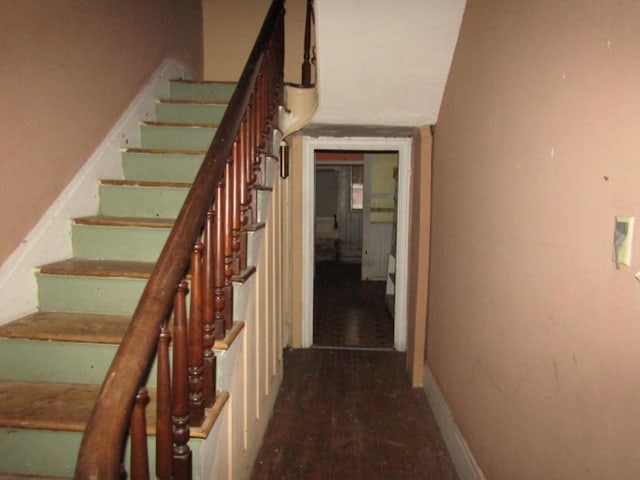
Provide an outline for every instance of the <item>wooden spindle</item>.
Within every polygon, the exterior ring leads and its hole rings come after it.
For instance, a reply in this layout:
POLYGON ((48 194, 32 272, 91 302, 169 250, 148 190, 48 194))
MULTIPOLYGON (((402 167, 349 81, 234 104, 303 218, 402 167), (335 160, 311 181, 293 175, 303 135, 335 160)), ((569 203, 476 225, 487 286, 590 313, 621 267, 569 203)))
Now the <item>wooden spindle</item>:
POLYGON ((171 407, 171 386, 169 352, 169 344, 171 340, 171 336, 167 327, 167 322, 165 321, 162 326, 158 340, 157 355, 157 391, 156 426, 156 473, 159 479, 166 480, 171 479, 173 475, 172 468, 172 430, 171 407))
POLYGON ((193 250, 191 264, 191 284, 190 307, 190 316, 188 328, 189 345, 188 360, 189 401, 190 405, 189 413, 190 419, 190 425, 197 426, 201 425, 204 418, 203 390, 204 386, 203 367, 204 358, 203 337, 203 294, 202 290, 203 278, 201 265, 202 261, 203 245, 197 241, 193 250))
POLYGON ((207 213, 204 230, 204 238, 203 261, 204 271, 203 278, 203 375, 204 379, 203 388, 203 400, 206 408, 211 406, 215 400, 216 382, 216 358, 212 349, 214 345, 215 337, 214 310, 214 268, 213 263, 214 259, 213 250, 213 220, 214 214, 211 208, 207 213))
POLYGON ((131 440, 131 450, 130 471, 132 480, 149 480, 149 461, 147 445, 145 408, 149 401, 149 396, 146 388, 141 387, 136 396, 131 417, 131 426, 130 430, 131 440))
POLYGON ((179 284, 175 297, 173 335, 173 373, 172 392, 173 456, 173 478, 180 479, 191 479, 191 451, 188 445, 189 435, 189 392, 187 368, 187 352, 188 348, 186 306, 187 282, 183 280, 179 284))
POLYGON ((220 182, 217 188, 216 195, 217 202, 215 206, 214 225, 214 257, 213 261, 214 279, 214 312, 215 338, 221 341, 224 337, 226 328, 225 313, 225 304, 226 302, 224 289, 225 283, 225 259, 224 252, 225 238, 224 197, 223 182, 220 182))

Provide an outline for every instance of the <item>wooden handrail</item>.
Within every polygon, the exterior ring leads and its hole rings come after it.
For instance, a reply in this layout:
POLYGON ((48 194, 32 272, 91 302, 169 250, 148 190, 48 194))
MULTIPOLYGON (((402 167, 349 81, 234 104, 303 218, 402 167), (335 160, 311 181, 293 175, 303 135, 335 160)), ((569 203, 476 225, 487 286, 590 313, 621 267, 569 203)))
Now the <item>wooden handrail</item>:
POLYGON ((301 69, 301 83, 303 87, 308 87, 312 86, 311 77, 311 66, 312 62, 311 57, 311 28, 312 22, 315 22, 314 9, 313 0, 307 0, 306 18, 305 25, 303 62, 301 69))
MULTIPOLYGON (((284 38, 284 0, 274 0, 272 4, 229 104, 213 140, 133 315, 131 322, 108 371, 87 425, 79 451, 75 474, 77 479, 120 479, 123 446, 137 393, 144 383, 155 353, 161 330, 172 312, 177 289, 186 275, 195 245, 201 237, 205 223, 214 211, 219 218, 224 214, 220 208, 221 199, 215 196, 224 184, 226 166, 234 157, 235 146, 243 142, 241 126, 247 124, 248 112, 261 111, 267 118, 248 120, 262 126, 265 131, 257 132, 264 139, 275 126, 277 107, 281 100, 284 38)), ((212 318, 204 318, 204 335, 209 343, 210 353, 212 318)), ((212 289, 210 267, 205 264, 202 285, 212 289)), ((211 245, 204 245, 204 261, 221 261, 210 257, 211 245)), ((265 146, 246 145, 245 152, 263 155, 257 150, 265 146)), ((203 292, 202 297, 210 302, 215 300, 216 293, 203 292)), ((202 312, 205 317, 215 309, 210 305, 203 305, 202 312)), ((158 392, 158 398, 167 398, 167 394, 158 392)), ((255 157, 247 160, 247 167, 255 161, 255 157)), ((225 304, 230 305, 230 299, 226 299, 225 304)), ((211 236, 210 230, 204 237, 211 236)))

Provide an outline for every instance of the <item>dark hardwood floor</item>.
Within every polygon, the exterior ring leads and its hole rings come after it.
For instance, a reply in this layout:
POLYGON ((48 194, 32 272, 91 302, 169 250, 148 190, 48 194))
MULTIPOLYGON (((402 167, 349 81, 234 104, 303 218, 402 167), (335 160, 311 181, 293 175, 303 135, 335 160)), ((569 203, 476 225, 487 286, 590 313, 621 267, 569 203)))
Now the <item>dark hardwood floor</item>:
POLYGON ((314 284, 314 303, 313 346, 361 348, 393 348, 394 323, 391 315, 385 304, 385 281, 360 281, 360 264, 345 264, 328 261, 316 262, 314 284))
POLYGON ((337 349, 303 349, 287 351, 284 358, 284 378, 268 428, 252 474, 252 480, 274 479, 285 480, 301 479, 318 480, 344 479, 355 480, 458 480, 423 391, 411 388, 404 372, 404 354, 399 352, 337 349))

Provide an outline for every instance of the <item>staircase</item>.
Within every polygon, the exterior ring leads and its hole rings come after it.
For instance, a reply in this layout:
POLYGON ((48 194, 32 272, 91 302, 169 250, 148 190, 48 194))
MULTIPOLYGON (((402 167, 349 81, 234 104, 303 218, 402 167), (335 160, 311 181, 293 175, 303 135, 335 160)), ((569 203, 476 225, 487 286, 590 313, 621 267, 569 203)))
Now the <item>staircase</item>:
MULTIPOLYGON (((95 216, 73 219, 70 227, 74 257, 37 268, 39 311, 0 327, 0 479, 20 476, 73 477, 78 450, 87 419, 112 358, 125 331, 145 285, 212 139, 235 84, 210 82, 198 83, 180 80, 170 82, 170 98, 157 101, 156 120, 141 123, 141 146, 122 151, 123 179, 104 179, 99 184, 100 207, 95 216)), ((245 349, 244 320, 253 316, 251 309, 238 306, 235 310, 233 328, 213 347, 217 357, 218 389, 216 404, 209 410, 201 427, 191 427, 190 447, 193 454, 193 478, 199 478, 203 457, 210 468, 218 469, 224 477, 232 478, 234 465, 241 463, 242 451, 251 450, 251 437, 237 444, 242 431, 252 433, 247 421, 234 427, 228 417, 216 431, 215 448, 224 448, 228 458, 218 467, 211 467, 218 455, 206 441, 218 415, 228 416, 229 393, 219 388, 238 389, 231 377, 234 364, 247 359, 234 354, 226 364, 227 353, 239 339, 245 349)), ((272 185, 278 180, 277 165, 269 165, 258 189, 258 222, 249 232, 248 263, 252 268, 234 282, 234 302, 256 303, 254 283, 267 280, 249 281, 261 257, 265 217, 270 209, 272 185), (251 284, 251 291, 243 292, 243 284, 251 284)), ((155 403, 151 401, 146 411, 151 471, 154 465, 155 403)), ((272 371, 262 387, 268 391, 272 376, 278 378, 280 340, 272 339, 272 371)), ((153 399, 155 391, 155 372, 152 368, 146 384, 153 399)), ((237 404, 246 403, 246 392, 237 404)), ((255 343, 258 334, 249 333, 255 343)))

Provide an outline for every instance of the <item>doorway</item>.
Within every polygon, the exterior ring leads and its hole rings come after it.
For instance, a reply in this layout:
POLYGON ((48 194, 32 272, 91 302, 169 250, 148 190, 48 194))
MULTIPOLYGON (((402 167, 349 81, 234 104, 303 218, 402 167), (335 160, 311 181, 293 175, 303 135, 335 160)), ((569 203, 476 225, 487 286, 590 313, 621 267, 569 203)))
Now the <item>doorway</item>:
POLYGON ((370 349, 393 349, 393 295, 388 294, 389 259, 394 253, 395 243, 392 238, 394 234, 396 188, 398 152, 341 151, 337 150, 315 150, 314 293, 313 346, 370 349))
MULTIPOLYGON (((313 345, 314 279, 316 267, 315 260, 315 211, 316 189, 315 152, 320 150, 364 151, 373 152, 397 152, 397 214, 395 220, 395 233, 396 253, 394 261, 395 279, 395 301, 393 305, 393 346, 396 350, 404 351, 406 347, 407 320, 406 311, 408 232, 408 209, 409 203, 408 190, 410 175, 411 138, 347 137, 343 138, 321 137, 304 137, 303 142, 303 223, 302 227, 303 243, 303 289, 302 347, 309 347, 313 345)), ((376 207, 380 211, 388 211, 387 203, 383 202, 376 207)), ((362 252, 368 251, 365 245, 362 252)))

